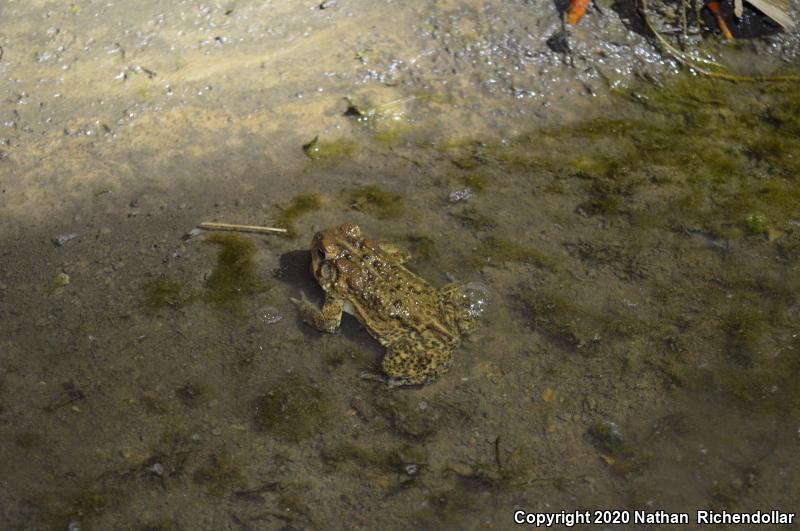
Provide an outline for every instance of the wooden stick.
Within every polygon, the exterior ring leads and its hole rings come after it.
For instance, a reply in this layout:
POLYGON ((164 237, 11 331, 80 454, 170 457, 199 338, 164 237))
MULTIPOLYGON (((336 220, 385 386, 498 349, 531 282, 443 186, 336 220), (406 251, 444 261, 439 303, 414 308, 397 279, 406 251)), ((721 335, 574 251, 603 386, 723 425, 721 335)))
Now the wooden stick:
POLYGON ((226 231, 249 232, 266 234, 273 233, 286 233, 288 229, 281 228, 258 226, 245 225, 210 222, 203 222, 198 225, 199 228, 206 230, 219 230, 226 231))

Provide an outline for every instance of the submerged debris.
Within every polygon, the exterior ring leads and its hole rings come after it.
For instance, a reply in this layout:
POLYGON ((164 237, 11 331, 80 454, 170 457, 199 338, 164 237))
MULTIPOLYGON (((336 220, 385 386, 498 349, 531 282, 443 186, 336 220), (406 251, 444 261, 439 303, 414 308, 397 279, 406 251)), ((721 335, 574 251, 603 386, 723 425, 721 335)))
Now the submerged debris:
MULTIPOLYGON (((655 38, 660 49, 675 60, 697 72, 707 76, 732 81, 800 81, 800 76, 791 74, 783 75, 754 76, 734 74, 724 65, 713 60, 702 57, 691 51, 685 51, 674 45, 656 28, 651 16, 652 12, 648 0, 639 0, 641 16, 646 26, 655 38)), ((771 17, 776 17, 782 20, 782 25, 788 29, 792 28, 794 23, 786 11, 780 8, 778 4, 783 4, 787 0, 766 0, 760 5, 769 6, 775 9, 768 9, 772 14, 764 13, 771 17)), ((716 0, 710 0, 707 5, 725 38, 732 40, 734 36, 725 22, 723 14, 716 0)), ((681 15, 675 20, 683 26, 677 31, 685 36, 687 32, 689 3, 685 1, 681 3, 681 15)), ((699 25, 699 11, 693 15, 699 25)))
MULTIPOLYGON (((788 0, 746 0, 747 2, 787 30, 791 30, 795 28, 797 22, 790 16, 791 10, 788 0)), ((735 16, 741 17, 741 12, 735 16)))
POLYGON ((267 306, 258 311, 258 318, 263 322, 268 325, 275 324, 279 322, 283 319, 283 315, 276 308, 272 306, 267 306))
POLYGON ((589 5, 590 0, 570 0, 569 6, 566 13, 565 18, 566 22, 571 25, 576 25, 584 15, 589 5))
POLYGON ((281 233, 287 232, 287 229, 282 228, 247 225, 212 222, 202 222, 198 225, 198 229, 211 230, 232 231, 237 232, 246 232, 266 234, 281 233))
POLYGON ((78 233, 69 233, 65 234, 62 234, 56 237, 51 240, 54 246, 59 247, 78 237, 78 233))

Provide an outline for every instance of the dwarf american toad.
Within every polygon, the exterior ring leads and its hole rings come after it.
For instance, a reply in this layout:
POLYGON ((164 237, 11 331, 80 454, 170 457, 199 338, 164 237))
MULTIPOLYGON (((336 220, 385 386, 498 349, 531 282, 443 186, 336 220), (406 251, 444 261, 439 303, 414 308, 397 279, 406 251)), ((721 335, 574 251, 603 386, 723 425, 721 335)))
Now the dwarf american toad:
POLYGON ((311 272, 327 295, 321 310, 303 298, 296 302, 305 321, 319 330, 332 333, 339 327, 343 310, 354 315, 375 339, 388 348, 381 364, 390 385, 409 385, 429 383, 445 373, 452 365, 454 349, 459 345, 462 336, 474 329, 477 313, 460 285, 450 283, 438 290, 402 265, 410 256, 408 252, 388 242, 375 242, 363 237, 357 224, 345 224, 317 232, 311 242, 311 272))

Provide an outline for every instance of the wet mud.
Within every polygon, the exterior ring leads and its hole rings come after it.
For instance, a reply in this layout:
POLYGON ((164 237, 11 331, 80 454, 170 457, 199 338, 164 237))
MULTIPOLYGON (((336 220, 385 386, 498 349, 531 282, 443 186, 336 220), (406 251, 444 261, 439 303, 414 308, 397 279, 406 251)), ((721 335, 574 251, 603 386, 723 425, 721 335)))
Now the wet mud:
MULTIPOLYGON (((513 529, 513 511, 546 512, 604 509, 768 511, 796 509, 800 396, 795 380, 800 368, 800 102, 796 83, 730 83, 691 74, 664 57, 622 11, 599 8, 568 32, 569 54, 552 39, 563 31, 557 5, 540 1, 399 3, 340 1, 231 3, 6 2, 0 23, 0 461, 0 512, 8 529, 513 529), (455 279, 485 285, 492 296, 479 328, 458 349, 453 369, 432 385, 395 389, 359 377, 363 371, 379 372, 383 348, 350 316, 332 336, 303 324, 290 298, 323 296, 309 272, 308 243, 314 231, 347 221, 412 251, 411 269, 437 287, 455 279), (212 233, 193 230, 202 220, 285 227, 286 235, 212 233)), ((712 36, 696 37, 702 50, 749 74, 798 72, 798 35, 769 32, 761 39, 723 46, 712 36)))

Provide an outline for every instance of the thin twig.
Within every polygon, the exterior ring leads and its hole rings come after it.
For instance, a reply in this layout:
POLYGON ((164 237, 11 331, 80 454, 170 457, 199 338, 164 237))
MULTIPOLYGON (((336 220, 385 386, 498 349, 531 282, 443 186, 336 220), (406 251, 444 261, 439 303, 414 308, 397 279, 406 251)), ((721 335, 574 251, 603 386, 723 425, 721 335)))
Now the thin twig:
POLYGON ((210 222, 203 222, 198 225, 199 228, 206 230, 219 230, 226 231, 249 232, 266 234, 271 233, 286 233, 287 229, 282 228, 258 226, 245 225, 210 222))

